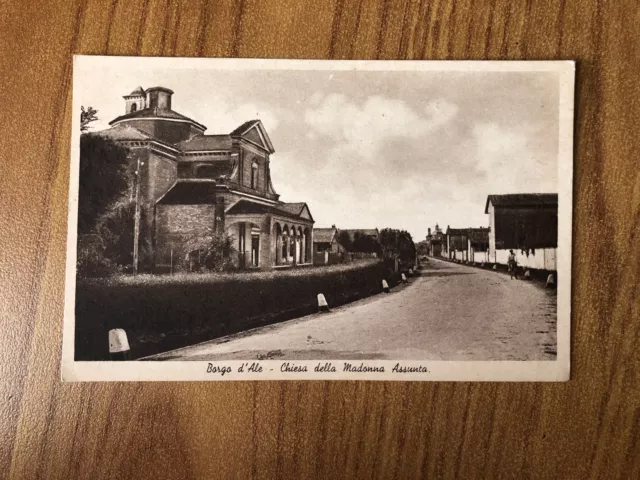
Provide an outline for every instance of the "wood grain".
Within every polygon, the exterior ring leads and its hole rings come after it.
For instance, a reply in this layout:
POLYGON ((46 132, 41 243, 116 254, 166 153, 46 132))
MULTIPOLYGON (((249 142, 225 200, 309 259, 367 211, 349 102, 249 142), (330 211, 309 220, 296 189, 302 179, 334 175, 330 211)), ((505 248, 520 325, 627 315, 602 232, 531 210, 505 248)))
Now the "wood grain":
POLYGON ((0 3, 0 241, 1 332, 0 337, 0 476, 19 479, 133 478, 640 478, 639 278, 640 180, 638 164, 640 112, 640 10, 635 0, 601 1, 346 1, 210 1, 114 0, 40 1, 6 0, 0 3), (59 379, 71 114, 71 57, 73 53, 124 55, 212 56, 360 59, 577 59, 573 288, 573 380, 564 384, 535 384, 323 382, 124 384, 62 384, 59 379))

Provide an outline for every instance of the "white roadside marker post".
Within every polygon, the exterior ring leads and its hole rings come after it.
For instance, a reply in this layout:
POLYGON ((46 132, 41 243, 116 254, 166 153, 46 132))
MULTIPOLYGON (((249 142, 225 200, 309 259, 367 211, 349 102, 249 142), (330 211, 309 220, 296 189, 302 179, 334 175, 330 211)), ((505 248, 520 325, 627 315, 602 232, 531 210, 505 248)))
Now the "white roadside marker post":
POLYGON ((550 273, 547 278, 546 283, 546 288, 554 288, 555 286, 555 281, 554 274, 552 273, 550 273))
POLYGON ((497 266, 495 263, 492 268, 493 270, 497 270, 497 266))
POLYGON ((524 280, 530 280, 531 277, 530 270, 527 269, 524 274, 524 280))
POLYGON ((126 332, 122 329, 119 328, 110 330, 108 335, 110 356, 112 360, 127 360, 130 348, 126 332))
POLYGON ((407 278, 405 274, 403 273, 402 272, 401 277, 403 283, 407 283, 407 278))
POLYGON ((386 280, 383 279, 382 282, 382 287, 384 292, 386 293, 390 293, 390 289, 388 284, 386 280))
POLYGON ((328 304, 325 297, 322 293, 317 294, 318 308, 321 313, 322 312, 328 312, 329 310, 328 304))
POLYGON ((414 273, 413 269, 410 268, 408 272, 411 277, 412 275, 413 277, 414 273))

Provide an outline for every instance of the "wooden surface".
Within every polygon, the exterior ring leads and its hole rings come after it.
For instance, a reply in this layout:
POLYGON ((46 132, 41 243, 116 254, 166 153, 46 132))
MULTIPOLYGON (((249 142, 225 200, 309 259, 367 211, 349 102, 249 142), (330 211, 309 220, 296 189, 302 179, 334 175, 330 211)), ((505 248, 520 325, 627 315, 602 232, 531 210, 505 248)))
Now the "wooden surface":
POLYGON ((0 476, 19 479, 122 478, 452 478, 640 478, 639 278, 640 212, 640 34, 640 10, 635 0, 534 2, 468 1, 248 1, 47 1, 5 0, 0 3, 0 292, 2 317, 0 347, 0 476), (125 55, 214 56, 359 59, 577 59, 576 122, 572 381, 564 384, 490 384, 337 382, 118 384, 63 384, 59 381, 71 112, 71 53, 125 55))

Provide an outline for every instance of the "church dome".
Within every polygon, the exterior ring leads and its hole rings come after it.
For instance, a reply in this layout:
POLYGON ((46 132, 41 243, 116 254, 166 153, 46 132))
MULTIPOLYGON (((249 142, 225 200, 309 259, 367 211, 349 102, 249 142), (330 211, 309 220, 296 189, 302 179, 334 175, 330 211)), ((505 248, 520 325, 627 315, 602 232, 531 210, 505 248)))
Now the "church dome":
POLYGON ((137 88, 133 90, 130 94, 130 96, 138 95, 145 96, 145 92, 143 88, 140 86, 137 87, 137 88))

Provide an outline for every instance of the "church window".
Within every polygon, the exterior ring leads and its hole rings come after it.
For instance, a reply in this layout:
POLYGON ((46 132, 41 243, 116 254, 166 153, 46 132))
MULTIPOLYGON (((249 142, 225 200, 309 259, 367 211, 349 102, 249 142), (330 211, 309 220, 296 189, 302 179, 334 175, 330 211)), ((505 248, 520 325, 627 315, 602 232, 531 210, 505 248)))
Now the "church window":
POLYGON ((258 174, 258 164, 254 161, 252 165, 251 172, 251 186, 252 190, 257 188, 258 178, 257 180, 258 174))
POLYGON ((131 112, 135 112, 137 109, 137 104, 135 103, 133 103, 131 107, 131 112))

